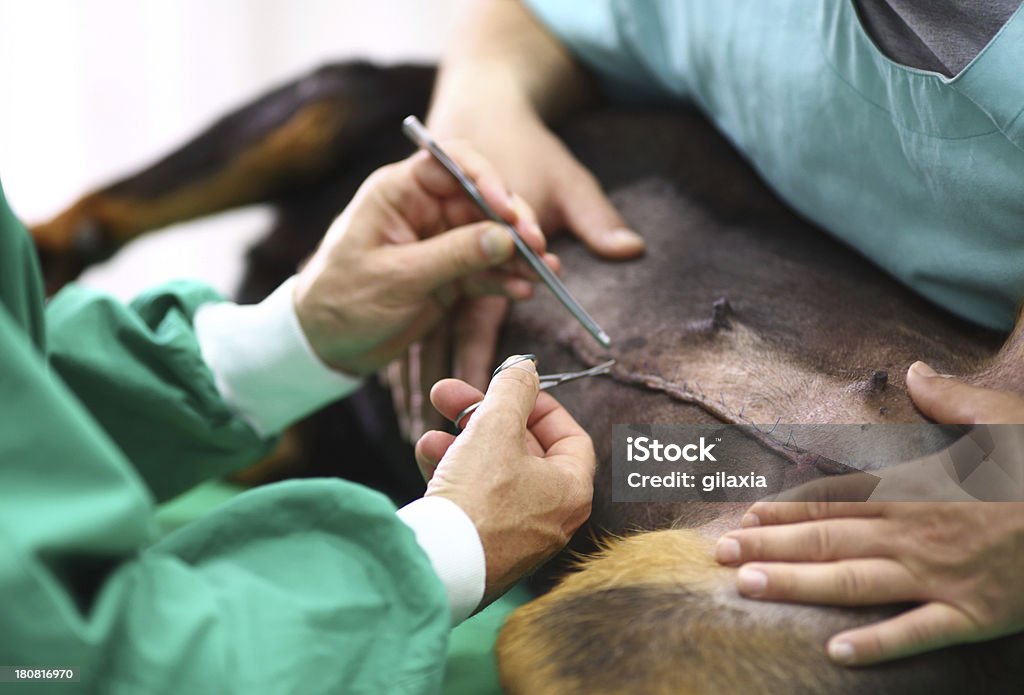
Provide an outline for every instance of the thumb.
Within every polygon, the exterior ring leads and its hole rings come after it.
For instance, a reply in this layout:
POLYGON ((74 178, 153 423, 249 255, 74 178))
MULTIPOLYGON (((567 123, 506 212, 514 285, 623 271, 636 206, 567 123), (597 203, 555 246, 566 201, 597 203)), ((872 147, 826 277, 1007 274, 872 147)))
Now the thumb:
POLYGON ((562 180, 557 197, 565 226, 599 256, 614 259, 625 259, 634 257, 644 252, 645 244, 643 238, 628 228, 624 220, 607 198, 595 177, 577 162, 573 161, 571 175, 562 180))
POLYGON ((913 402, 926 416, 941 424, 951 424, 970 425, 983 423, 992 424, 1003 420, 1001 412, 1005 393, 971 385, 947 375, 940 375, 924 362, 918 361, 911 365, 908 371, 906 381, 913 402))
POLYGON ((460 227, 415 243, 392 246, 399 268, 404 268, 413 283, 423 290, 430 291, 463 277, 499 264, 509 259, 515 252, 514 242, 508 231, 498 224, 491 222, 480 222, 460 227))
POLYGON ((521 442, 522 436, 526 429, 528 419, 534 408, 539 390, 539 381, 534 360, 520 355, 513 355, 504 362, 510 365, 500 370, 492 379, 482 402, 475 415, 467 427, 467 435, 470 428, 475 425, 477 430, 485 429, 500 436, 515 433, 521 442))

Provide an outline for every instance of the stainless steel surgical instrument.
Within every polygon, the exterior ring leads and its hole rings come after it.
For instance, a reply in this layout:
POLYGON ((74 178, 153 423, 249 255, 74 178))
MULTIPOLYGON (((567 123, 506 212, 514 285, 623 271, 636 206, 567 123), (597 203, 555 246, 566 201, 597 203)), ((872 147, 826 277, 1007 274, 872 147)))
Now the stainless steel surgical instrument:
MULTIPOLYGON (((589 376, 595 376, 609 373, 616 362, 612 359, 587 369, 571 372, 557 373, 539 376, 540 390, 546 390, 566 382, 589 376)), ((505 369, 517 363, 527 360, 536 360, 536 356, 531 354, 524 355, 513 355, 496 368, 492 374, 492 378, 505 369)), ((482 400, 467 407, 457 415, 453 422, 461 432, 461 423, 480 406, 482 400)))
POLYGON ((496 213, 485 200, 478 188, 455 161, 442 150, 417 117, 410 115, 403 120, 403 132, 419 146, 427 150, 450 172, 485 215, 491 220, 504 226, 513 238, 516 248, 555 296, 592 336, 605 348, 610 347, 610 338, 607 334, 575 299, 564 285, 533 249, 523 240, 514 227, 496 213))

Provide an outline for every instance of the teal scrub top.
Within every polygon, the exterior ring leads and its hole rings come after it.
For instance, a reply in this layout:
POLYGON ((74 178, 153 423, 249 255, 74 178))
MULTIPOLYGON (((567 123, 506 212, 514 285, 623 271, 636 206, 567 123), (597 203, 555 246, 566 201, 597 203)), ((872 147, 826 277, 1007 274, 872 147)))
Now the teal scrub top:
POLYGON ((612 95, 626 100, 675 98, 696 104, 748 159, 774 190, 798 211, 850 245, 916 291, 960 316, 998 330, 1011 329, 1024 293, 1024 81, 1024 9, 1019 9, 985 49, 954 78, 899 65, 885 57, 866 33, 850 0, 527 0, 535 15, 602 79, 612 95))
POLYGON ((177 531, 160 538, 153 520, 154 503, 259 458, 270 446, 226 407, 200 354, 190 320, 200 304, 220 298, 208 288, 194 283, 174 283, 148 293, 126 306, 84 287, 67 287, 44 309, 38 266, 29 236, 0 194, 0 666, 76 669, 77 683, 0 684, 1 692, 147 693, 431 693, 440 689, 451 617, 444 589, 410 530, 395 517, 393 504, 374 491, 338 480, 291 481, 250 491, 177 531))

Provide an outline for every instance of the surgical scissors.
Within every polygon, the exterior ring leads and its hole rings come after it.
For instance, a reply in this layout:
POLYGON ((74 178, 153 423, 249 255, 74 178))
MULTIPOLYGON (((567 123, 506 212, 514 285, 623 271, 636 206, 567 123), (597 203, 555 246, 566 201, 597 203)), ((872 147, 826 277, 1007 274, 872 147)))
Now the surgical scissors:
MULTIPOLYGON (((587 369, 577 371, 556 373, 539 376, 540 390, 547 390, 566 382, 589 376, 595 376, 609 373, 616 361, 612 359, 587 369)), ((531 354, 515 355, 508 358, 493 371, 492 378, 502 371, 520 362, 528 360, 536 360, 536 356, 531 354)), ((457 415, 453 422, 458 430, 462 431, 461 423, 482 404, 481 400, 467 407, 457 415)))

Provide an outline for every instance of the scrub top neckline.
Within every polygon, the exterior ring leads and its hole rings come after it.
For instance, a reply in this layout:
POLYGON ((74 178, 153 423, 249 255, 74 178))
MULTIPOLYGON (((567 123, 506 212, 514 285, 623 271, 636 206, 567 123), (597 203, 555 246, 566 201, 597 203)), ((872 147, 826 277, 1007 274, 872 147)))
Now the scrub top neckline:
POLYGON ((896 125, 906 130, 945 139, 959 139, 987 135, 1001 130, 1013 140, 1024 103, 1024 82, 1008 75, 1016 75, 1018 66, 1024 64, 1024 5, 1018 8, 972 61, 953 77, 905 65, 891 59, 878 47, 865 28, 852 0, 819 4, 819 23, 827 62, 839 77, 871 103, 891 114, 896 125))
POLYGON ((871 36, 854 4, 854 0, 842 0, 838 5, 850 13, 850 17, 844 17, 844 21, 848 21, 855 26, 861 39, 870 45, 880 61, 884 62, 896 69, 928 79, 936 79, 946 84, 955 84, 978 63, 989 50, 998 43, 1001 37, 1022 12, 1024 8, 1024 2, 1016 9, 982 48, 957 74, 950 76, 934 71, 907 65, 890 58, 871 36))

